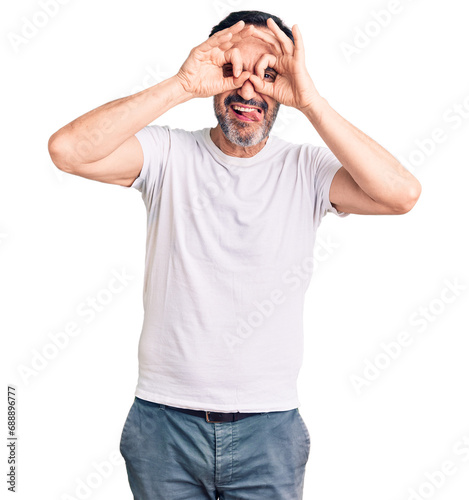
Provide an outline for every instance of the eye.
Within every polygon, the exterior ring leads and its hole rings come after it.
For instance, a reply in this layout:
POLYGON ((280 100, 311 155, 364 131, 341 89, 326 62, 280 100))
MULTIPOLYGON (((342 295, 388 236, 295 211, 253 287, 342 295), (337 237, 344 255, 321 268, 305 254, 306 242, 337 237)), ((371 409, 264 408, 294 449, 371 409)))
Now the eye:
POLYGON ((233 76, 233 71, 232 64, 226 64, 222 66, 223 74, 224 78, 233 76))
POLYGON ((264 73, 264 80, 271 81, 271 82, 275 81, 276 77, 276 73, 272 72, 273 71, 269 71, 264 73))

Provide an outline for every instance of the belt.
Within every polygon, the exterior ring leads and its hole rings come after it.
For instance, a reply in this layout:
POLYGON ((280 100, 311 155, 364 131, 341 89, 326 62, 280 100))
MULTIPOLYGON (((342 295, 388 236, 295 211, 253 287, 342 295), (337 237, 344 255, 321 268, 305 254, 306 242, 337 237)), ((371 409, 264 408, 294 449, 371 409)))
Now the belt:
POLYGON ((240 420, 246 418, 250 416, 259 415, 264 412, 256 413, 243 413, 237 412, 233 413, 215 412, 189 409, 169 406, 165 404, 165 407, 174 410, 192 415, 198 416, 206 419, 206 421, 210 423, 231 422, 240 420))

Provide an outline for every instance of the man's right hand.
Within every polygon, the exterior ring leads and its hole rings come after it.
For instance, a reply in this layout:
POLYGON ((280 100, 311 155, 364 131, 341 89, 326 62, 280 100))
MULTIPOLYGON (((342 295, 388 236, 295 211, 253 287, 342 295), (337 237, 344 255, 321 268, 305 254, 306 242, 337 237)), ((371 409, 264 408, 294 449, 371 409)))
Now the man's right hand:
POLYGON ((49 140, 49 151, 52 159, 56 166, 65 172, 102 182, 130 186, 139 174, 143 164, 143 152, 139 142, 135 136, 137 132, 173 107, 189 100, 194 97, 207 97, 241 87, 252 73, 242 70, 243 66, 239 50, 233 46, 237 41, 252 34, 254 26, 245 27, 245 23, 241 21, 231 27, 217 33, 193 50, 176 75, 136 94, 107 103, 79 117, 57 131, 49 140), (224 74, 224 65, 233 67, 230 76, 224 74))
POLYGON ((176 75, 184 90, 193 97, 209 97, 241 87, 250 76, 250 72, 242 70, 243 64, 239 50, 233 46, 237 40, 251 35, 254 27, 250 25, 245 28, 245 22, 240 20, 237 24, 216 33, 191 51, 188 57, 176 75), (229 77, 224 71, 224 65, 231 65, 232 69, 229 77))

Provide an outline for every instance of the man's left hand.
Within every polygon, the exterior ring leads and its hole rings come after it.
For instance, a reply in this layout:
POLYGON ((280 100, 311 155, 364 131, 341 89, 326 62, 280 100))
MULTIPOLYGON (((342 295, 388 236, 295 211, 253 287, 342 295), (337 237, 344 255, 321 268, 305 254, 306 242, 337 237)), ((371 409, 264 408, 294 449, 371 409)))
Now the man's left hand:
POLYGON ((306 68, 304 45, 298 25, 293 26, 292 31, 295 43, 283 32, 270 17, 267 22, 270 33, 256 29, 251 36, 261 39, 272 47, 272 53, 264 54, 256 64, 255 71, 249 78, 258 93, 267 95, 284 105, 291 106, 303 111, 313 104, 320 97, 306 68))

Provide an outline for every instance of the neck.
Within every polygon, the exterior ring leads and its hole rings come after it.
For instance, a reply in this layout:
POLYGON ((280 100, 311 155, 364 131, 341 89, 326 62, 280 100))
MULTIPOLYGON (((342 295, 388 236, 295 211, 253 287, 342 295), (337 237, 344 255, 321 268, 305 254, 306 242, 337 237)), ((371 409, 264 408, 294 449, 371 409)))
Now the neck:
POLYGON ((246 147, 235 144, 228 140, 221 129, 220 125, 218 125, 210 130, 210 136, 215 145, 224 153, 227 155, 235 157, 248 158, 254 156, 261 151, 267 142, 268 136, 263 140, 259 143, 255 145, 246 147))

